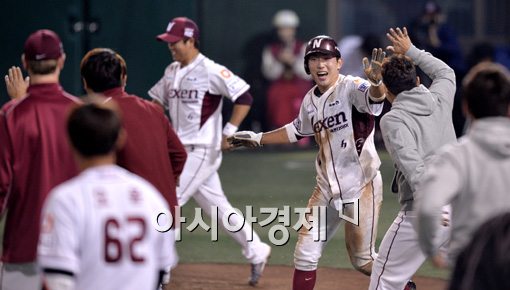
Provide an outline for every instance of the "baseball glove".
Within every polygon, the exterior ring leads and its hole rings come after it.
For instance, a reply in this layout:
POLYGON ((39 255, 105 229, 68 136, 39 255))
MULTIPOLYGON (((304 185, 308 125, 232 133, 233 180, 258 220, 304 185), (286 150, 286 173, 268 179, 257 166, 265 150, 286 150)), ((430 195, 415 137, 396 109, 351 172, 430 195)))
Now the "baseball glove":
POLYGON ((235 148, 242 147, 246 147, 251 148, 263 146, 260 144, 262 137, 262 133, 255 133, 251 131, 240 131, 235 133, 231 136, 227 138, 227 140, 231 146, 235 148))

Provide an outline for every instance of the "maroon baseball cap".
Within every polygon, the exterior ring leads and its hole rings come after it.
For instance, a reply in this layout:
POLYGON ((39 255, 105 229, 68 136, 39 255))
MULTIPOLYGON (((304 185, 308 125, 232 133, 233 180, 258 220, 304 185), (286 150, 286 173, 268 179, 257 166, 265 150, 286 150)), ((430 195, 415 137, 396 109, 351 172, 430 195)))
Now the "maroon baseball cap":
POLYGON ((193 38, 198 41, 199 37, 199 31, 198 27, 195 22, 188 18, 184 17, 178 17, 171 20, 167 27, 166 32, 157 36, 157 40, 166 42, 170 43, 174 43, 179 41, 185 37, 189 38, 193 38))
POLYGON ((63 46, 61 41, 58 35, 54 32, 46 29, 42 29, 35 32, 30 35, 27 39, 24 46, 24 51, 25 59, 30 60, 41 60, 58 59, 63 53, 63 46))

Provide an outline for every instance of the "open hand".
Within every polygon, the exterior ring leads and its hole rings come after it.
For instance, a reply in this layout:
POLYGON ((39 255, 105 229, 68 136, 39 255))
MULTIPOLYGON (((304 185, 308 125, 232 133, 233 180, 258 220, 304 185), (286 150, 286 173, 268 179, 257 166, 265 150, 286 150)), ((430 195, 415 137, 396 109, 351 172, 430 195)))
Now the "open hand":
POLYGON ((27 89, 29 85, 29 77, 24 78, 20 68, 13 66, 8 70, 8 74, 4 76, 8 95, 13 99, 21 98, 25 96, 27 92, 27 89))
POLYGON ((404 54, 408 51, 412 44, 407 31, 407 28, 405 27, 401 29, 397 27, 396 29, 390 28, 389 32, 386 34, 387 38, 391 41, 392 45, 387 47, 387 51, 388 50, 394 53, 400 54, 404 54))
POLYGON ((382 64, 385 57, 385 52, 380 48, 374 48, 372 52, 372 57, 370 63, 367 57, 363 57, 363 66, 365 74, 369 81, 374 85, 380 85, 382 78, 381 70, 382 72, 382 64))

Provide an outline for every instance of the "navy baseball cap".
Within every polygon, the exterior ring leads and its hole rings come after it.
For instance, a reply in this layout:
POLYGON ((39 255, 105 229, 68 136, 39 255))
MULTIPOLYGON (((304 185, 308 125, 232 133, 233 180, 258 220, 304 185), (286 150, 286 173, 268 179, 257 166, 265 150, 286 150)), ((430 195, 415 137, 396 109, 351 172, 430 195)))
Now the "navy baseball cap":
POLYGON ((198 41, 199 37, 199 31, 198 27, 195 22, 188 18, 184 17, 178 17, 171 20, 167 27, 166 32, 161 34, 157 36, 157 40, 166 42, 173 43, 177 42, 186 37, 189 38, 193 38, 198 41))
POLYGON ((34 60, 38 61, 43 60, 57 59, 62 56, 63 52, 63 46, 61 40, 58 35, 54 32, 46 29, 41 29, 43 30, 38 30, 30 35, 27 39, 24 45, 24 55, 26 60, 34 60))

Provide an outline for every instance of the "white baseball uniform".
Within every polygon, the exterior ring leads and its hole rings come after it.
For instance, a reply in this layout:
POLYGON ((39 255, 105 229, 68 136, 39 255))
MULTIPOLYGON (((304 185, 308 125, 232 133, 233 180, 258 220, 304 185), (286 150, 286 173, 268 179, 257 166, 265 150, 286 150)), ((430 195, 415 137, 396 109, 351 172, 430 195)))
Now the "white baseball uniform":
POLYGON ((371 264, 376 256, 375 247, 377 224, 382 197, 382 181, 379 171, 380 161, 374 143, 374 121, 372 115, 380 115, 384 103, 370 103, 368 93, 370 84, 362 78, 340 75, 335 85, 322 94, 314 87, 307 94, 302 103, 299 115, 293 122, 285 126, 290 139, 294 136, 314 136, 320 147, 316 161, 317 185, 308 203, 308 207, 319 206, 327 206, 327 226, 319 229, 314 226, 310 231, 303 227, 300 231, 295 251, 295 266, 297 270, 308 271, 315 270, 323 249, 327 242, 315 242, 313 238, 317 231, 325 232, 329 240, 341 223, 340 213, 353 218, 355 204, 341 205, 341 201, 355 200, 359 198, 359 226, 346 222, 346 242, 351 261, 355 268, 366 274, 370 273, 371 264))
POLYGON ((78 176, 58 186, 51 192, 43 210, 43 219, 38 249, 38 262, 41 268, 73 273, 75 278, 76 289, 156 289, 160 272, 174 266, 177 261, 174 245, 175 235, 172 231, 164 233, 158 232, 153 224, 158 212, 168 211, 167 203, 158 191, 145 180, 115 165, 105 165, 87 169, 78 176))
MULTIPOLYGON (((211 212, 211 206, 218 206, 219 221, 225 213, 231 212, 233 208, 227 199, 222 189, 218 173, 222 158, 221 146, 222 136, 222 108, 223 96, 235 102, 238 97, 248 91, 249 85, 242 79, 223 66, 216 63, 200 53, 190 64, 182 68, 179 62, 174 62, 167 67, 163 77, 148 91, 151 97, 167 107, 172 124, 176 132, 187 151, 188 157, 180 178, 180 184, 177 188, 177 196, 179 205, 183 206, 192 197, 203 210, 210 216, 211 212)), ((237 232, 226 231, 241 245, 243 254, 253 265, 265 260, 270 250, 269 246, 261 242, 258 236, 249 224, 245 224, 241 230, 237 232)), ((240 224, 245 221, 237 215, 233 215, 230 220, 231 224, 240 224)))

